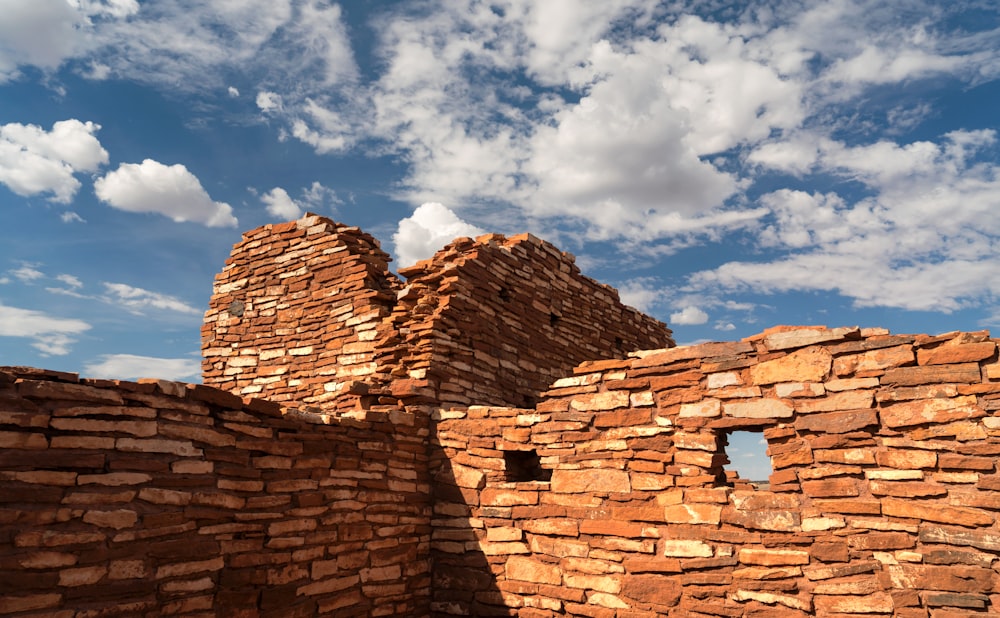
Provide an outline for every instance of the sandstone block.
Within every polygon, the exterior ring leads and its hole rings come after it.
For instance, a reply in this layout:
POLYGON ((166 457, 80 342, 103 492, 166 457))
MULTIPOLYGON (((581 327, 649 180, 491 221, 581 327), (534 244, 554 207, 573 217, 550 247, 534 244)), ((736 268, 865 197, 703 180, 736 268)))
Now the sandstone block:
MULTIPOLYGON (((551 491, 558 493, 575 493, 588 492, 611 493, 626 493, 632 490, 628 471, 608 468, 594 468, 577 470, 559 469, 553 470, 551 481, 551 491)), ((484 504, 487 504, 484 497, 484 504)))
POLYGON ((717 399, 704 399, 696 403, 687 403, 681 404, 678 416, 681 418, 709 418, 721 416, 721 401, 717 399))
POLYGON ((821 347, 810 347, 790 353, 786 356, 763 362, 751 367, 750 371, 751 383, 755 385, 775 384, 781 382, 821 382, 829 373, 832 363, 832 357, 829 351, 821 347))
POLYGON ((754 401, 727 403, 723 406, 725 416, 736 418, 767 419, 788 418, 793 415, 793 408, 785 402, 775 399, 761 399, 754 401))
POLYGON ((562 585, 562 573, 560 568, 556 565, 542 562, 536 559, 520 556, 513 556, 507 560, 505 574, 508 580, 524 581, 543 584, 562 585))
POLYGON ((874 391, 868 390, 848 391, 833 393, 821 398, 795 401, 795 410, 802 413, 808 413, 851 410, 871 408, 874 398, 874 391))
POLYGON ((885 498, 881 501, 882 507, 882 512, 885 516, 915 519, 925 521, 974 527, 975 526, 988 526, 994 523, 995 517, 987 512, 979 509, 938 505, 926 505, 917 503, 913 501, 894 498, 885 498))
POLYGON ((971 395, 952 398, 922 400, 898 403, 884 406, 881 411, 882 421, 887 427, 896 428, 931 423, 940 424, 961 419, 980 418, 987 413, 977 405, 976 397, 971 395))
POLYGON ((857 373, 879 372, 888 369, 915 363, 915 356, 911 345, 905 344, 897 346, 866 351, 859 354, 847 355, 839 357, 834 360, 833 370, 835 375, 842 376, 857 373))
POLYGON ((815 607, 817 611, 831 614, 835 613, 852 614, 869 614, 892 613, 894 608, 891 595, 885 591, 862 596, 834 595, 816 595, 813 600, 815 607))
POLYGON ((711 504, 679 504, 666 506, 664 513, 664 521, 668 523, 685 524, 719 524, 721 520, 722 506, 711 504))
POLYGON ((138 520, 138 516, 135 511, 123 509, 112 511, 100 511, 92 510, 85 513, 83 517, 83 521, 101 527, 109 527, 118 530, 134 526, 138 520))
POLYGON ((714 553, 713 547, 703 541, 693 540, 666 540, 661 541, 663 549, 663 556, 670 558, 699 558, 712 557, 714 553))
POLYGON ((667 607, 674 607, 680 599, 681 593, 681 586, 675 580, 659 575, 631 575, 625 579, 621 592, 621 596, 645 603, 659 605, 667 607))
POLYGON ((792 550, 741 548, 738 553, 739 563, 764 566, 801 565, 805 565, 809 564, 810 559, 808 551, 792 550))
POLYGON ((106 566, 100 565, 94 566, 66 569, 59 572, 59 586, 70 587, 75 587, 96 584, 107 574, 108 570, 106 566))
POLYGON ((613 410, 619 408, 627 408, 630 402, 629 391, 608 391, 584 395, 579 395, 571 399, 570 403, 570 407, 575 410, 586 411, 600 411, 613 410))
POLYGON ((882 379, 882 384, 889 385, 910 386, 927 384, 948 383, 977 383, 982 379, 978 363, 962 363, 954 365, 931 365, 912 367, 903 367, 887 370, 882 379))
POLYGON ((955 364, 985 360, 993 356, 996 351, 996 345, 992 340, 978 343, 969 343, 953 345, 946 344, 933 348, 923 348, 918 350, 917 355, 918 365, 927 365, 955 364))
POLYGON ((768 350, 775 351, 808 346, 820 343, 839 341, 846 339, 857 339, 860 335, 860 330, 856 327, 842 327, 833 329, 819 328, 803 328, 771 333, 764 337, 764 344, 768 350))
POLYGON ((775 395, 780 398, 820 397, 824 395, 826 391, 823 384, 817 383, 789 382, 784 383, 775 384, 775 395))

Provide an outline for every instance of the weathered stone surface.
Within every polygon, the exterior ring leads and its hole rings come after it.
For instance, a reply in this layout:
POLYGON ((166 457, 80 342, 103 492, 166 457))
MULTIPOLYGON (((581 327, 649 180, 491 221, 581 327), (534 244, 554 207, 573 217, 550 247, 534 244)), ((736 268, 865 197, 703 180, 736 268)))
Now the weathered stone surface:
POLYGON ((824 348, 815 346, 793 352, 783 357, 763 362, 752 367, 750 371, 751 383, 758 385, 773 384, 781 382, 820 382, 826 377, 830 370, 832 362, 832 355, 824 348))
POLYGON ((665 578, 659 575, 635 575, 626 579, 621 591, 621 596, 633 599, 641 602, 671 607, 675 606, 681 596, 681 586, 676 582, 665 578))
POLYGON ((509 579, 545 584, 558 585, 562 584, 562 573, 558 565, 544 563, 531 558, 516 556, 507 559, 506 568, 506 574, 509 579))
POLYGON ((840 341, 846 339, 855 339, 860 337, 860 330, 856 327, 843 327, 834 329, 818 328, 805 328, 772 333, 764 337, 764 344, 768 350, 775 351, 801 347, 821 343, 840 341))
POLYGON ((985 342, 949 345, 948 343, 934 348, 923 348, 918 350, 917 357, 919 365, 933 365, 954 364, 979 361, 992 357, 996 352, 996 343, 992 341, 983 341, 985 342))
POLYGON ((602 468, 578 470, 558 469, 553 471, 552 475, 551 486, 552 491, 559 493, 601 492, 606 493, 626 493, 631 491, 629 475, 625 470, 602 468))
POLYGON ((765 419, 787 418, 793 416, 793 408, 783 401, 776 399, 762 399, 754 401, 727 403, 723 404, 723 411, 725 416, 736 418, 765 419))
POLYGON ((768 566, 791 565, 808 565, 810 561, 808 552, 797 550, 780 550, 745 548, 739 551, 738 556, 740 562, 746 564, 768 566))
POLYGON ((881 417, 886 426, 894 428, 930 423, 940 424, 951 421, 985 416, 986 412, 978 406, 975 396, 968 395, 953 398, 941 399, 933 399, 900 403, 884 406, 881 411, 881 417))

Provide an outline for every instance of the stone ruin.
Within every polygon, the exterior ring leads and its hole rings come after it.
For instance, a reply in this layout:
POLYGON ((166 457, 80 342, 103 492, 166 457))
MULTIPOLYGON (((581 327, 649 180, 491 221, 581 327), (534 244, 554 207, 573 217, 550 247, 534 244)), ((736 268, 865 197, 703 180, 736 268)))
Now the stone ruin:
POLYGON ((582 276, 568 255, 531 236, 458 239, 431 259, 392 275, 376 241, 359 231, 310 214, 298 221, 247 232, 218 276, 203 330, 204 384, 83 379, 74 374, 19 367, 0 368, 0 616, 98 617, 103 616, 582 616, 598 618, 831 617, 979 618, 1000 613, 1000 469, 1000 360, 988 332, 896 336, 882 329, 779 327, 740 341, 675 347, 667 326, 622 305, 615 291, 582 276), (773 472, 764 486, 726 471, 728 439, 739 430, 766 441, 773 472))

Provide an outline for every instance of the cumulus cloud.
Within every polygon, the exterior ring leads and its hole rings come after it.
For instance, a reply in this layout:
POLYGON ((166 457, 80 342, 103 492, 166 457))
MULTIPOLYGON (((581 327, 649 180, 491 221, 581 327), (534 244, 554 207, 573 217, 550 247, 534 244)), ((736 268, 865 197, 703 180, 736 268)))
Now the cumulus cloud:
MULTIPOLYGON (((335 190, 323 185, 319 181, 315 181, 310 185, 301 190, 298 199, 292 198, 286 190, 280 187, 276 187, 265 193, 260 195, 261 200, 265 205, 268 213, 274 217, 283 220, 289 220, 301 217, 304 210, 315 211, 329 210, 335 211, 337 205, 342 203, 335 190)), ((257 194, 256 189, 250 188, 251 193, 257 194)))
POLYGON ((122 307, 131 312, 139 315, 143 314, 144 310, 153 309, 191 315, 200 315, 202 311, 174 297, 121 283, 103 282, 106 294, 103 298, 106 302, 122 307))
POLYGON ((55 317, 40 311, 7 306, 0 304, 0 337, 23 337, 33 340, 32 346, 38 350, 45 356, 56 356, 68 354, 77 336, 91 328, 90 324, 78 319, 55 317))
POLYGON ((285 190, 279 187, 275 187, 270 191, 261 195, 261 200, 265 203, 268 213, 277 218, 284 220, 298 219, 302 214, 302 210, 298 204, 291 198, 285 190))
POLYGON ((240 92, 237 88, 233 86, 229 86, 227 89, 227 93, 228 93, 230 97, 237 98, 240 96, 240 92))
POLYGON ((213 201, 195 176, 182 164, 166 165, 147 158, 140 164, 122 163, 119 168, 94 181, 95 191, 99 199, 118 209, 132 212, 161 214, 177 222, 195 222, 211 227, 235 227, 238 222, 232 213, 232 208, 226 203, 213 201))
POLYGON ((107 354, 101 356, 95 361, 85 364, 83 374, 93 378, 134 380, 139 378, 150 377, 177 381, 198 379, 201 373, 201 368, 199 360, 184 358, 165 358, 144 356, 128 354, 107 354))
POLYGON ((95 172, 103 164, 108 163, 108 154, 94 135, 101 128, 97 124, 70 119, 55 123, 49 132, 36 125, 11 123, 0 126, 0 181, 18 195, 27 196, 49 193, 51 202, 70 203, 82 184, 74 175, 80 172, 95 172))
POLYGON ((643 278, 626 281, 617 286, 621 302, 647 314, 655 305, 663 300, 665 293, 664 289, 651 278, 643 278))
POLYGON ((439 203, 425 203, 416 209, 412 216, 403 219, 399 222, 397 231, 393 236, 397 261, 400 266, 408 266, 430 257, 438 250, 455 238, 465 236, 475 236, 483 234, 483 230, 462 220, 452 211, 439 203))
POLYGON ((60 220, 64 223, 86 223, 86 220, 82 218, 79 214, 71 211, 67 211, 60 214, 60 220))
POLYGON ((17 76, 19 65, 31 65, 46 69, 56 69, 63 60, 78 51, 82 42, 76 30, 85 17, 66 0, 5 0, 3 7, 4 18, 0 21, 0 83, 17 76))
POLYGON ((978 152, 996 146, 995 131, 954 131, 937 140, 901 144, 885 141, 855 146, 829 140, 818 141, 812 168, 818 173, 840 176, 865 187, 869 195, 851 200, 839 194, 782 189, 763 195, 761 201, 772 213, 760 236, 761 244, 780 252, 773 260, 754 262, 732 262, 694 275, 691 280, 694 289, 745 290, 776 292, 795 290, 833 291, 853 300, 856 306, 878 306, 949 312, 984 302, 1000 294, 1000 265, 994 246, 1000 235, 1000 222, 991 213, 992 205, 1000 202, 1000 166, 979 160, 978 152))
POLYGON ((280 111, 282 108, 282 99, 280 95, 274 92, 264 91, 258 92, 255 102, 258 108, 265 113, 280 111))
POLYGON ((682 325, 698 325, 706 323, 709 317, 707 313, 695 306, 686 306, 679 311, 671 314, 670 317, 671 324, 682 325))

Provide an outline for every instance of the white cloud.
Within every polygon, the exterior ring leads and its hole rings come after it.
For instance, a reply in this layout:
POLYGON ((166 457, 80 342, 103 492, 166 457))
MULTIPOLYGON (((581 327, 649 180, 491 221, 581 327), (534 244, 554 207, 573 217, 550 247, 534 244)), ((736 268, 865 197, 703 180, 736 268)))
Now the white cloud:
POLYGON ((90 324, 77 319, 55 317, 39 311, 7 306, 0 304, 0 337, 25 337, 33 340, 32 346, 39 350, 43 355, 64 355, 69 353, 71 345, 76 341, 75 337, 91 328, 90 324))
POLYGON ((74 212, 68 211, 60 214, 60 220, 64 223, 86 223, 86 220, 82 218, 79 214, 74 212))
POLYGON ((709 317, 707 313, 695 306, 686 306, 679 311, 670 315, 670 323, 678 325, 698 325, 706 323, 709 317))
POLYGON ((923 141, 901 144, 884 141, 854 147, 830 140, 819 140, 813 167, 819 173, 841 176, 864 186, 870 194, 850 201, 836 193, 812 193, 783 189, 766 194, 761 200, 773 214, 760 236, 762 245, 779 250, 777 258, 759 262, 732 262, 692 276, 692 289, 725 291, 742 290, 777 292, 796 290, 832 291, 854 300, 856 306, 878 306, 947 312, 991 302, 1000 294, 1000 262, 995 247, 1000 234, 1000 220, 992 214, 993 205, 1000 203, 1000 165, 980 161, 977 153, 995 146, 996 138, 994 131, 958 131, 944 135, 938 142, 923 141))
POLYGON ((425 203, 416 209, 411 217, 402 219, 399 223, 397 232, 393 236, 397 261, 400 267, 408 266, 430 257, 438 250, 457 237, 482 235, 483 230, 460 219, 449 209, 438 203, 425 203))
POLYGON ((138 378, 153 377, 168 380, 180 381, 199 378, 201 373, 201 366, 199 361, 195 359, 177 358, 164 358, 125 354, 108 354, 100 356, 98 360, 85 364, 83 372, 86 376, 96 378, 133 380, 138 378))
POLYGON ((230 97, 237 98, 240 96, 240 92, 237 88, 233 86, 228 86, 227 91, 230 97))
POLYGON ((235 227, 238 222, 232 214, 232 208, 226 203, 213 201, 197 179, 184 165, 176 164, 168 166, 147 158, 140 164, 122 163, 118 169, 95 181, 95 192, 100 199, 118 209, 132 212, 161 214, 177 222, 189 221, 212 227, 235 227))
POLYGON ((283 106, 281 96, 274 92, 262 91, 257 94, 255 102, 257 106, 262 112, 267 113, 280 111, 283 106))
POLYGON ((302 210, 298 204, 291 198, 285 190, 279 187, 276 187, 261 196, 261 200, 265 203, 268 213, 277 218, 284 220, 290 220, 299 218, 302 214, 302 210))
POLYGON ((2 7, 3 19, 0 19, 0 83, 17 76, 18 65, 32 65, 45 69, 56 69, 63 60, 78 51, 81 40, 76 29, 84 17, 65 0, 4 0, 2 7))
POLYGON ((23 283, 29 283, 45 277, 44 273, 36 268, 37 264, 32 264, 24 263, 19 268, 8 271, 8 273, 12 275, 17 279, 23 283))
POLYGON ((102 299, 109 303, 120 306, 133 313, 142 314, 143 310, 154 309, 190 315, 200 315, 202 311, 172 296, 167 295, 120 283, 103 282, 107 295, 102 299))
POLYGON ((627 281, 617 286, 621 302, 648 314, 654 305, 662 301, 665 295, 664 289, 651 279, 644 278, 627 281))
POLYGON ((25 197, 48 192, 52 202, 69 203, 82 184, 73 176, 79 172, 94 172, 108 161, 108 153, 101 146, 94 134, 100 129, 99 125, 74 119, 55 122, 50 132, 38 126, 13 123, 0 126, 0 183, 7 185, 14 193, 25 197))
MULTIPOLYGON (((334 190, 323 185, 316 180, 312 184, 302 190, 298 199, 292 198, 284 188, 276 187, 259 196, 266 206, 267 212, 272 216, 282 220, 291 220, 301 217, 305 210, 317 212, 325 210, 336 211, 336 206, 343 203, 334 190)), ((251 192, 257 195, 257 190, 249 188, 251 192)))
POLYGON ((78 278, 72 275, 66 274, 61 274, 56 276, 56 279, 62 283, 72 288, 76 289, 82 287, 83 285, 82 281, 78 278))
POLYGON ((314 181, 311 185, 303 190, 301 196, 301 201, 311 209, 318 210, 323 207, 328 207, 335 210, 336 205, 343 204, 343 200, 340 199, 335 190, 323 185, 319 181, 314 181))

